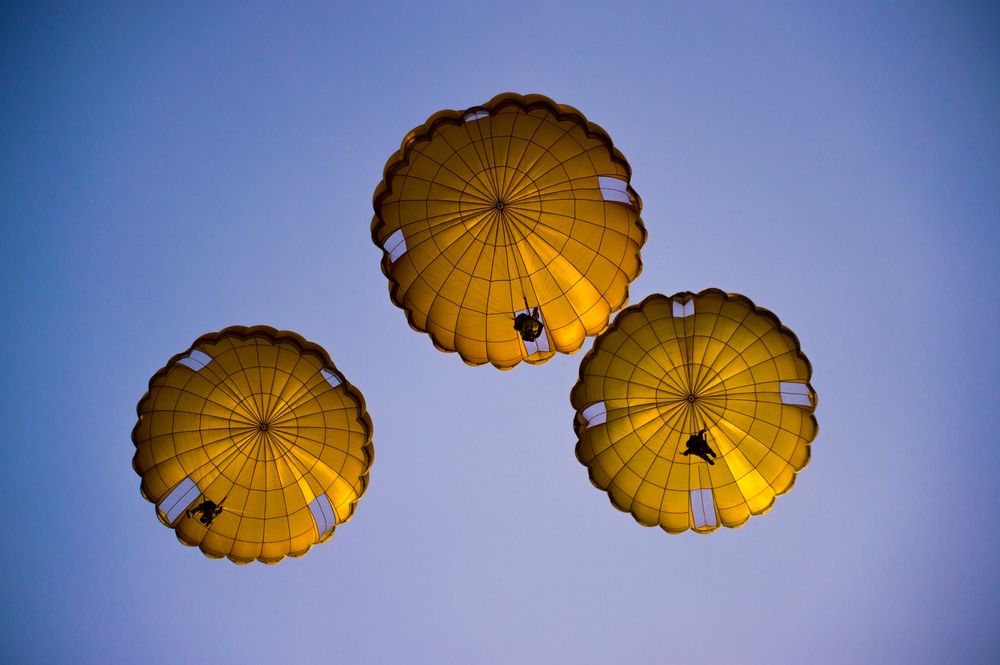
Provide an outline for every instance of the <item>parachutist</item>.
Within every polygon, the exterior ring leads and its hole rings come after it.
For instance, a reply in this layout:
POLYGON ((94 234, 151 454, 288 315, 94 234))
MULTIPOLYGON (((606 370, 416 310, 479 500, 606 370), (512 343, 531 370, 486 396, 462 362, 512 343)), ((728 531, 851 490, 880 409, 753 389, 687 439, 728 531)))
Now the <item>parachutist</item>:
POLYGON ((686 450, 681 454, 685 456, 693 454, 699 457, 711 465, 715 465, 713 459, 717 456, 708 443, 704 436, 706 429, 701 429, 697 434, 691 435, 686 443, 686 450))
POLYGON ((536 307, 529 313, 522 313, 517 315, 514 324, 514 329, 520 333, 522 340, 530 342, 534 341, 540 337, 544 327, 540 320, 538 308, 536 307))
POLYGON ((212 500, 206 500, 194 508, 188 510, 187 515, 190 519, 200 514, 199 521, 207 527, 211 525, 214 520, 223 510, 221 501, 217 506, 212 500))

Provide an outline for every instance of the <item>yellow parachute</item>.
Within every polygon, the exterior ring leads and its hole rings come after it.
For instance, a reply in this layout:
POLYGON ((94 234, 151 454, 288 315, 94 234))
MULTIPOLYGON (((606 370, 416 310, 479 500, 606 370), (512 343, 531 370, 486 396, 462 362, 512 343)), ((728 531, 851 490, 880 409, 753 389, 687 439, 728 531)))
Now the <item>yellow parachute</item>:
POLYGON ((819 431, 814 413, 818 397, 809 383, 812 369, 795 336, 773 314, 740 295, 709 289, 696 294, 685 292, 673 296, 653 295, 621 312, 584 358, 570 400, 576 412, 577 458, 588 467, 592 484, 607 492, 614 507, 631 514, 639 523, 677 533, 690 529, 705 534, 721 526, 736 527, 771 508, 776 496, 787 492, 810 459, 810 445, 819 431))
POLYGON ((260 326, 234 327, 200 337, 186 352, 175 356, 150 379, 149 390, 137 405, 138 421, 131 435, 136 448, 132 466, 141 477, 141 494, 155 505, 159 520, 175 530, 178 539, 213 558, 227 557, 238 564, 253 562, 276 563, 285 556, 303 556, 313 544, 328 541, 337 526, 349 520, 366 488, 373 458, 372 425, 361 393, 339 372, 324 349, 294 333, 260 326))
POLYGON ((610 314, 626 305, 629 285, 641 271, 640 250, 647 236, 640 217, 641 200, 630 185, 631 168, 603 129, 587 120, 579 111, 542 96, 504 93, 485 104, 463 111, 441 110, 411 132, 385 166, 384 177, 373 197, 372 241, 383 250, 382 269, 388 280, 392 302, 404 310, 413 329, 427 333, 441 351, 457 351, 466 363, 509 369, 521 362, 543 363, 557 352, 572 353, 580 349, 586 338, 606 329, 610 314))

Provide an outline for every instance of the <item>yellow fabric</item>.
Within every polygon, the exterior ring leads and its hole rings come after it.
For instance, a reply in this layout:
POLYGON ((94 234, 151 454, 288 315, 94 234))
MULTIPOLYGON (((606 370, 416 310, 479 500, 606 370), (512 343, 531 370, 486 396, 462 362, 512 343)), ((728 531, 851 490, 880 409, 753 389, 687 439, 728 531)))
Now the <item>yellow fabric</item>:
POLYGON ((658 525, 672 534, 691 529, 707 534, 721 525, 735 527, 770 509, 775 497, 789 490, 810 456, 810 445, 817 433, 815 392, 809 384, 812 369, 796 338, 775 316, 741 296, 710 289, 697 294, 654 295, 620 313, 611 328, 599 337, 581 364, 580 377, 570 396, 576 412, 577 457, 589 470, 593 485, 608 492, 611 502, 646 526, 658 525), (712 466, 694 454, 683 456, 688 438, 705 427, 707 441, 717 455, 712 466), (712 516, 698 524, 695 515, 702 495, 691 490, 710 490, 712 516), (606 410, 605 422, 583 415, 586 409, 606 410), (800 391, 798 405, 782 391, 800 391), (694 313, 683 317, 684 303, 694 313))
POLYGON ((521 362, 542 363, 558 352, 571 353, 580 349, 586 338, 606 329, 610 314, 626 305, 629 284, 641 271, 640 251, 647 234, 640 218, 641 200, 628 184, 632 171, 603 129, 587 121, 580 112, 539 95, 521 96, 506 92, 480 107, 462 111, 440 111, 406 137, 400 150, 387 161, 384 178, 374 194, 373 242, 384 250, 382 268, 389 281, 392 301, 404 310, 413 329, 428 333, 439 349, 458 352, 466 363, 477 365, 488 363, 507 370, 521 362), (540 311, 551 350, 530 352, 512 326, 516 312, 537 307, 540 311), (407 250, 393 261, 387 243, 401 229, 407 250), (622 191, 617 201, 608 183, 622 191))
POLYGON ((312 544, 329 539, 334 526, 350 519, 365 488, 373 459, 372 426, 362 395, 341 376, 324 350, 295 334, 260 326, 252 328, 235 327, 199 338, 188 352, 176 356, 150 380, 149 391, 137 405, 138 421, 132 434, 136 449, 132 465, 141 477, 142 496, 157 504, 157 515, 186 544, 199 547, 207 556, 245 563, 257 560, 273 564, 287 555, 302 556, 312 544), (163 504, 174 489, 193 481, 201 493, 188 498, 182 513, 171 522, 163 504), (322 530, 309 505, 324 494, 336 518, 322 530), (208 500, 224 507, 208 526, 186 511, 208 500), (187 361, 206 353, 204 367, 187 361))

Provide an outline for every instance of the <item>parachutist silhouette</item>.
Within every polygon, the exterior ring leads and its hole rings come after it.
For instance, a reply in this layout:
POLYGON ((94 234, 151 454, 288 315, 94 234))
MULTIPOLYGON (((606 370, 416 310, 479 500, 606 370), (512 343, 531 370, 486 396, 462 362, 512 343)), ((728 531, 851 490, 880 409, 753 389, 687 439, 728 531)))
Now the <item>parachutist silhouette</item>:
POLYGON ((536 307, 529 313, 522 313, 517 315, 514 324, 514 329, 520 333, 522 340, 531 342, 541 336, 544 327, 540 320, 538 307, 536 307))
POLYGON ((697 434, 691 435, 686 443, 686 450, 681 454, 685 456, 693 454, 699 457, 711 465, 715 465, 712 458, 716 458, 716 453, 712 450, 704 436, 706 429, 701 429, 697 434))
POLYGON ((200 514, 199 520, 204 526, 210 526, 214 520, 223 510, 222 505, 225 499, 217 505, 212 500, 206 500, 194 508, 188 510, 187 515, 190 519, 200 514))

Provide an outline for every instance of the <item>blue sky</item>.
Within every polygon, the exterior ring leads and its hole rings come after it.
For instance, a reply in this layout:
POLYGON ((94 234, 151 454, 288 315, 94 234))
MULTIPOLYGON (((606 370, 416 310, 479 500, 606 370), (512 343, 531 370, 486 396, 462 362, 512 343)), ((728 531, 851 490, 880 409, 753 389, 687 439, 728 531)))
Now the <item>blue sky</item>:
POLYGON ((0 367, 0 518, 4 527, 0 654, 17 663, 387 662, 986 663, 1000 660, 1000 579, 994 523, 1000 455, 993 419, 998 387, 1000 223, 1000 15, 990 4, 802 3, 465 3, 170 5, 4 3, 0 9, 0 292, 8 350, 0 367), (748 296, 796 332, 813 366, 820 429, 810 464, 771 511, 736 530, 670 536, 615 510, 575 459, 570 394, 583 353, 504 373, 437 352, 391 303, 369 233, 372 193, 404 135, 437 110, 475 106, 506 90, 547 95, 604 127, 631 164, 649 237, 631 299, 715 287, 748 296), (354 519, 302 559, 239 567, 181 546, 139 494, 130 433, 149 377, 203 333, 255 323, 293 330, 326 348, 342 372, 364 393, 374 423, 375 465, 354 519))

